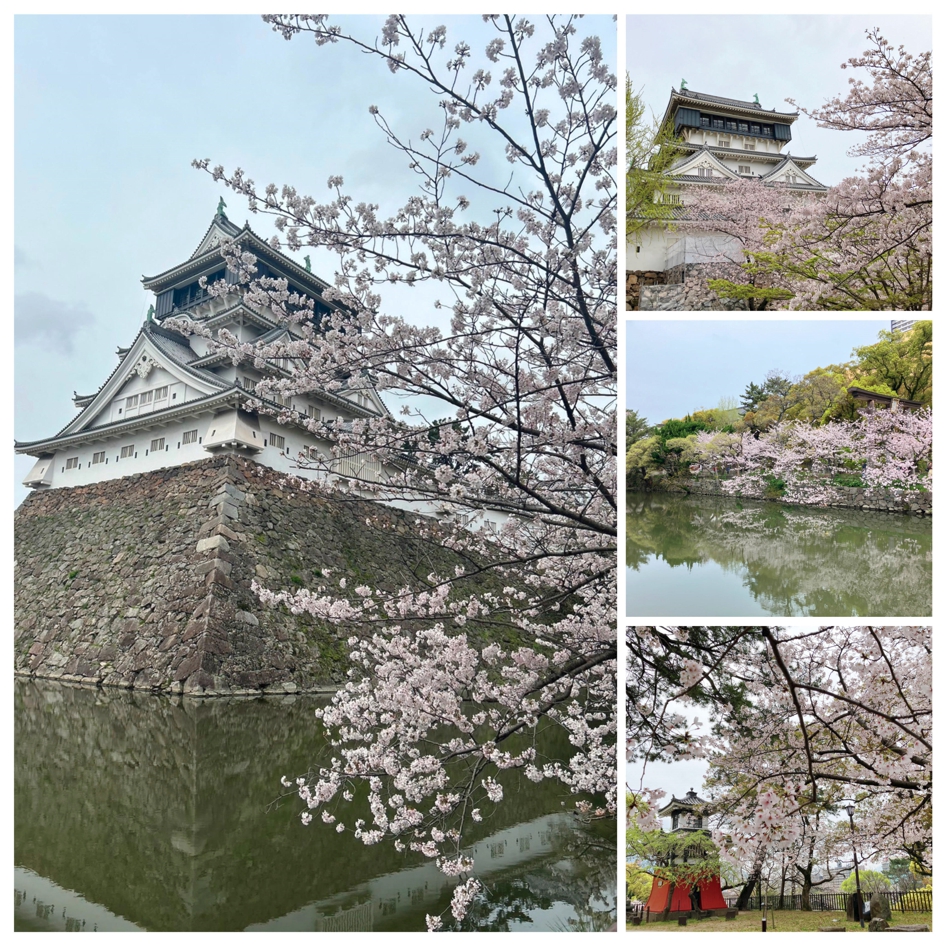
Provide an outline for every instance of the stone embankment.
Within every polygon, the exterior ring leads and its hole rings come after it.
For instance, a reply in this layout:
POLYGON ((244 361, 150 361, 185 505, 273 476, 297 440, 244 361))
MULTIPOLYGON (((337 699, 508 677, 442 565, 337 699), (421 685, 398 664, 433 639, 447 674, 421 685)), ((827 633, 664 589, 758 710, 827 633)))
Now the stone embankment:
POLYGON ((721 299, 707 285, 707 271, 715 277, 730 275, 737 280, 736 276, 741 270, 737 267, 715 264, 709 269, 705 264, 689 263, 662 272, 638 270, 626 273, 625 297, 627 310, 654 311, 748 311, 748 303, 744 300, 721 299), (726 269, 734 270, 735 274, 729 273, 726 269))
POLYGON ((663 285, 646 286, 641 289, 639 307, 641 311, 748 311, 747 301, 721 299, 707 287, 704 281, 693 280, 682 283, 663 285))
POLYGON ((641 291, 644 287, 661 286, 667 281, 665 273, 652 270, 637 270, 633 271, 627 271, 625 279, 625 306, 628 311, 640 310, 641 291))
MULTIPOLYGON (((827 503, 825 507, 848 508, 866 511, 891 512, 932 516, 932 494, 928 492, 910 492, 904 497, 886 495, 862 488, 842 487, 834 487, 840 497, 834 502, 827 503)), ((725 491, 719 481, 712 479, 691 478, 684 480, 675 479, 667 481, 658 479, 652 481, 652 491, 685 492, 734 498, 739 498, 738 494, 725 491)), ((772 499, 783 504, 793 504, 780 499, 772 499)))
POLYGON ((236 457, 218 457, 183 466, 81 487, 32 493, 15 513, 15 672, 85 684, 210 695, 266 691, 291 692, 334 688, 345 679, 347 630, 275 607, 262 606, 251 585, 254 580, 273 591, 326 586, 330 593, 344 577, 349 587, 365 584, 394 589, 442 567, 452 574, 455 556, 421 538, 412 524, 416 516, 365 501, 300 491, 272 470, 236 457))

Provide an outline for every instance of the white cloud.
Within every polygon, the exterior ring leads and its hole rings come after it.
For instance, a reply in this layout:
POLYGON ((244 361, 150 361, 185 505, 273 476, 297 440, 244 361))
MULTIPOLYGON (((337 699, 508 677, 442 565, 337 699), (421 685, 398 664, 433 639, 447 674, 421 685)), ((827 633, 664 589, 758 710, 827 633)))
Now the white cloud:
POLYGON ((15 325, 15 344, 37 344, 64 353, 72 353, 76 334, 94 324, 94 316, 84 303, 73 304, 56 300, 37 292, 16 294, 14 301, 15 325))

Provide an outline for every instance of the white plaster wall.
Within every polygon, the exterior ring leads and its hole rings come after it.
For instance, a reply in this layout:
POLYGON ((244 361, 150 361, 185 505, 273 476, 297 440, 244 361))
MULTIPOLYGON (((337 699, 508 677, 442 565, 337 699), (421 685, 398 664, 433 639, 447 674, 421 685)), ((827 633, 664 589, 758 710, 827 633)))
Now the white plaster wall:
POLYGON ((743 258, 739 242, 732 237, 709 231, 694 231, 688 233, 669 249, 667 256, 667 264, 669 268, 679 265, 727 262, 739 262, 743 258))
POLYGON ((666 267, 666 260, 669 248, 680 238, 680 233, 668 230, 665 224, 653 224, 633 235, 627 245, 627 271, 645 270, 664 271, 666 267))
MULTIPOLYGON (((166 468, 206 459, 210 455, 201 444, 214 418, 206 416, 191 418, 160 428, 138 431, 133 435, 90 443, 77 448, 59 450, 50 463, 50 485, 43 488, 66 488, 113 480, 139 473, 166 468), (197 443, 183 444, 183 432, 195 429, 198 433, 197 443), (164 436, 165 448, 159 452, 150 452, 151 440, 164 436), (136 455, 122 459, 120 455, 121 446, 135 445, 136 455), (106 454, 104 463, 92 464, 93 454, 102 451, 106 454), (74 469, 65 469, 66 459, 76 457, 80 465, 74 469)), ((266 447, 251 459, 284 474, 311 480, 326 478, 321 471, 301 468, 297 465, 299 453, 309 446, 317 446, 324 456, 330 456, 331 442, 293 427, 280 425, 270 418, 259 417, 260 427, 266 447), (285 437, 285 447, 281 449, 268 443, 272 432, 285 437)), ((511 517, 502 511, 485 509, 465 525, 472 531, 500 529, 511 517)), ((441 518, 439 506, 425 499, 389 501, 385 504, 421 515, 441 518)))
POLYGON ((698 146, 705 145, 711 147, 718 147, 720 140, 730 142, 730 147, 734 149, 752 150, 756 153, 780 153, 786 143, 772 138, 758 137, 731 132, 727 133, 709 129, 692 129, 687 131, 685 137, 688 142, 698 146), (755 145, 749 149, 747 145, 755 145))
POLYGON ((140 430, 122 437, 114 437, 85 444, 80 447, 60 450, 56 453, 52 466, 52 481, 49 488, 80 486, 203 459, 208 455, 199 441, 205 433, 209 417, 193 418, 150 430, 140 430), (183 432, 198 429, 198 443, 182 444, 183 432), (165 449, 159 452, 150 452, 151 441, 161 437, 165 438, 165 449), (121 447, 134 445, 136 455, 122 459, 120 455, 121 447), (106 463, 92 464, 93 454, 104 450, 106 457, 106 463), (77 457, 80 465, 74 469, 65 469, 66 459, 77 457))

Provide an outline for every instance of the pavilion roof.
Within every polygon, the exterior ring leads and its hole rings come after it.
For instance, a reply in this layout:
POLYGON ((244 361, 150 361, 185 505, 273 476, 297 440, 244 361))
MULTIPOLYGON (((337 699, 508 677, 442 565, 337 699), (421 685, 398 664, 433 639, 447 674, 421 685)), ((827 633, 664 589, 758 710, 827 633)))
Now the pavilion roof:
POLYGON ((698 92, 687 89, 680 91, 673 88, 671 94, 670 105, 675 100, 679 102, 690 101, 697 104, 713 105, 728 109, 732 109, 749 112, 755 115, 768 117, 769 120, 780 119, 787 123, 792 122, 798 118, 799 112, 779 112, 774 109, 764 109, 760 104, 753 101, 741 100, 698 92))
POLYGON ((709 802, 697 795, 691 788, 683 798, 672 797, 671 801, 658 811, 660 816, 665 816, 679 809, 693 809, 707 806, 709 802))
POLYGON ((266 240, 254 232, 247 222, 240 229, 222 214, 216 214, 196 250, 188 260, 153 276, 142 276, 143 287, 158 293, 189 276, 203 270, 215 257, 221 257, 219 244, 212 245, 202 253, 197 252, 215 227, 267 262, 274 263, 299 282, 303 288, 320 296, 329 284, 275 248, 266 240))

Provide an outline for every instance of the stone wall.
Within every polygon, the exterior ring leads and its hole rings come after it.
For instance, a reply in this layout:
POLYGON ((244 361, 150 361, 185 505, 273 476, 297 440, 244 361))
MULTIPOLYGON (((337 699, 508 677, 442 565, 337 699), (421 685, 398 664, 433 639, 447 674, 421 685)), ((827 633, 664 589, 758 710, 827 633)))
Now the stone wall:
POLYGON ((432 570, 454 570, 455 555, 420 538, 412 527, 414 515, 363 501, 298 490, 277 472, 237 457, 216 457, 191 464, 75 488, 32 493, 15 513, 15 671, 19 673, 89 684, 210 695, 264 690, 288 692, 336 687, 345 677, 347 629, 261 605, 250 584, 255 580, 273 591, 336 586, 343 577, 350 587, 365 583, 391 589, 412 583, 432 570))
POLYGON ((625 298, 626 310, 633 311, 640 309, 641 288, 649 286, 663 285, 666 281, 665 274, 654 270, 627 271, 625 282, 625 298))
MULTIPOLYGON (((692 263, 669 268, 663 275, 665 284, 644 286, 640 291, 640 310, 653 311, 748 311, 748 303, 743 300, 720 299, 708 286, 705 274, 708 268, 706 264, 692 263)), ((713 264, 711 270, 715 277, 726 274, 721 264, 713 264)))
MULTIPOLYGON (((835 487, 841 497, 838 501, 829 503, 828 507, 857 509, 867 511, 911 513, 918 515, 932 515, 932 494, 927 492, 911 492, 904 498, 876 494, 862 488, 842 487, 835 487)), ((737 494, 730 493, 723 490, 720 482, 713 479, 690 478, 683 480, 676 479, 652 480, 652 491, 687 492, 731 498, 738 498, 737 494)))

